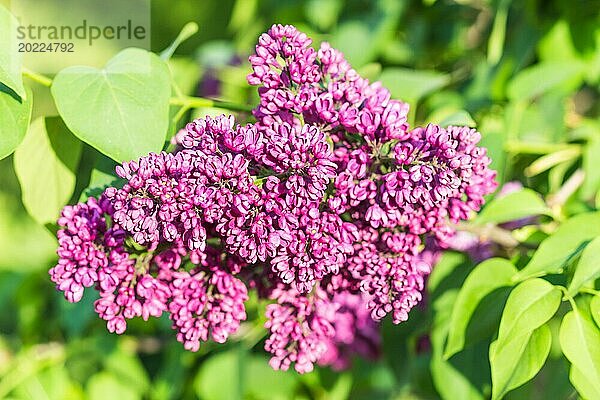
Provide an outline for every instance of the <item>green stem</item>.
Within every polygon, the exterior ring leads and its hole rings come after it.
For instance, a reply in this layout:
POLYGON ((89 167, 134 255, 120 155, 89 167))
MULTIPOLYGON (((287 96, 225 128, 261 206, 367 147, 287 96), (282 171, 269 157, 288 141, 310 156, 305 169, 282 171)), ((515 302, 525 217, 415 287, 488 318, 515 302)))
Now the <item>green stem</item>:
POLYGON ((591 288, 585 287, 583 287, 579 289, 579 292, 585 293, 596 296, 600 296, 600 291, 591 288))
MULTIPOLYGON (((233 111, 251 112, 254 107, 246 105, 233 103, 225 101, 189 96, 180 96, 178 97, 174 97, 170 99, 170 104, 182 106, 186 109, 193 108, 200 108, 213 107, 227 109, 233 111)), ((52 85, 53 80, 46 76, 30 70, 26 68, 22 68, 22 75, 44 86, 49 87, 52 85)))
POLYGON ((30 70, 26 68, 22 68, 22 75, 34 81, 39 83, 44 86, 49 87, 52 85, 52 79, 48 77, 30 70))
POLYGON ((568 301, 570 304, 573 310, 576 310, 577 308, 576 304, 573 298, 574 297, 570 295, 567 289, 565 287, 558 285, 555 286, 563 293, 563 297, 562 301, 568 301))
POLYGON ((571 150, 580 150, 581 146, 576 144, 566 144, 544 143, 538 143, 524 142, 516 140, 510 140, 505 143, 504 147, 506 151, 510 153, 531 154, 546 154, 553 153, 558 151, 571 150))
POLYGON ((488 44, 488 52, 487 57, 488 61, 491 65, 495 65, 501 59, 505 42, 507 19, 511 0, 501 0, 498 6, 488 44))
POLYGON ((233 103, 212 99, 188 96, 182 97, 175 97, 170 99, 170 104, 182 106, 190 108, 200 108, 213 107, 227 109, 232 111, 236 111, 251 112, 253 108, 252 106, 245 105, 233 103))

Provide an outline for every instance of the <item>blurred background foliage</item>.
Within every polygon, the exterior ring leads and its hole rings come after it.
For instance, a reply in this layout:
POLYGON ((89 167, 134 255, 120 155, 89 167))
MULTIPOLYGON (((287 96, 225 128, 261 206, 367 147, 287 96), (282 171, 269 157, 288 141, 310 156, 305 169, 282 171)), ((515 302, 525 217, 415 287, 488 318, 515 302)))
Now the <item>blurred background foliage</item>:
MULTIPOLYGON (((196 21, 201 30, 178 48, 170 64, 183 92, 249 104, 256 104, 255 88, 246 85, 247 59, 259 34, 275 23, 292 23, 312 37, 315 43, 325 40, 340 48, 358 71, 372 80, 381 80, 396 97, 411 103, 411 122, 466 123, 478 126, 501 183, 517 180, 543 194, 558 218, 598 207, 600 175, 600 1, 588 0, 496 0, 377 0, 258 0, 182 1, 152 0, 152 51, 166 49, 186 22, 196 21), (557 203, 552 201, 576 169, 584 171, 585 179, 575 194, 557 203)), ((384 342, 381 359, 371 362, 356 359, 351 370, 338 373, 324 368, 305 376, 271 371, 263 351, 262 307, 251 299, 248 306, 250 317, 235 340, 225 345, 206 344, 197 354, 188 353, 174 339, 166 318, 146 323, 132 323, 125 336, 110 335, 92 311, 93 296, 86 296, 80 304, 68 304, 53 287, 46 272, 55 260, 55 238, 43 227, 34 223, 23 207, 11 156, 0 162, 0 398, 29 399, 208 399, 346 399, 461 399, 490 397, 490 375, 487 351, 491 334, 507 293, 500 291, 495 302, 482 306, 479 336, 486 337, 447 362, 441 357, 451 309, 457 291, 474 265, 468 256, 450 251, 443 256, 429 282, 425 301, 411 313, 409 321, 396 327, 386 321, 382 327, 384 342)), ((547 364, 535 379, 507 396, 513 399, 564 399, 578 396, 568 381, 568 365, 554 347, 547 364)), ((53 114, 54 105, 47 89, 33 83, 37 115, 53 114)), ((222 112, 217 109, 199 109, 186 117, 222 112)), ((82 168, 82 185, 89 181, 90 168, 82 168)))

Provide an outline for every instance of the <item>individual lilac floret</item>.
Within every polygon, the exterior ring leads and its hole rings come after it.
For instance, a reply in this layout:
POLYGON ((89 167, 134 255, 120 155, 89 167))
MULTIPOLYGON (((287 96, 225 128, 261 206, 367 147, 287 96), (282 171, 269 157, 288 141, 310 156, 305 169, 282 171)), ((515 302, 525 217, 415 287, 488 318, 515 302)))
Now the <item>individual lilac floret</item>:
POLYGON ((185 272, 175 273, 171 285, 171 289, 173 298, 169 306, 170 317, 173 322, 173 328, 177 330, 177 340, 181 342, 187 350, 198 351, 201 342, 211 339, 219 343, 224 343, 230 334, 235 333, 240 326, 240 322, 246 319, 244 303, 248 298, 246 286, 240 280, 221 270, 206 271, 200 270, 192 274, 185 272))
POLYGON ((271 332, 265 343, 265 349, 272 354, 269 364, 276 370, 288 370, 293 362, 296 372, 303 373, 312 371, 315 363, 321 358, 327 349, 327 343, 335 334, 333 323, 339 305, 329 301, 324 292, 319 291, 309 298, 301 295, 294 290, 287 290, 277 289, 272 293, 277 303, 268 305, 266 311, 267 321, 264 326, 271 332))

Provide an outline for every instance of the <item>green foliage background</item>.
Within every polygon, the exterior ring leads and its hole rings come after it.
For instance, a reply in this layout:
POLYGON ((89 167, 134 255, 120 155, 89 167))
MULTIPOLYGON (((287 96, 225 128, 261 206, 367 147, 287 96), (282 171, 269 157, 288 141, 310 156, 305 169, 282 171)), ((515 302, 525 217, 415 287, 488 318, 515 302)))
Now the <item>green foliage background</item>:
POLYGON ((98 108, 109 113, 114 104, 68 99, 78 90, 64 73, 55 77, 51 90, 26 73, 24 85, 0 67, 0 224, 0 398, 25 399, 312 399, 485 399, 489 398, 542 399, 600 398, 600 212, 600 1, 376 0, 260 0, 182 1, 152 0, 152 49, 158 53, 169 46, 187 22, 197 22, 200 31, 180 44, 167 65, 156 56, 154 79, 136 90, 137 97, 149 99, 147 107, 130 110, 129 126, 98 125, 93 118, 98 108), (80 304, 68 304, 51 284, 46 270, 55 263, 53 221, 62 205, 97 193, 98 188, 114 180, 112 158, 125 160, 161 146, 165 128, 172 134, 184 121, 201 115, 225 112, 222 104, 188 97, 208 92, 211 81, 219 86, 219 100, 244 105, 256 105, 255 89, 246 85, 247 59, 256 40, 273 23, 293 23, 319 43, 325 39, 343 51, 356 69, 371 80, 381 80, 396 97, 411 103, 410 122, 477 125, 501 183, 518 180, 528 189, 491 201, 474 221, 459 227, 489 242, 498 257, 476 265, 465 253, 445 252, 429 280, 424 303, 412 311, 409 321, 398 326, 383 323, 384 348, 381 359, 373 363, 356 359, 351 370, 339 373, 324 368, 303 376, 270 370, 263 350, 262 305, 252 298, 248 303, 250 318, 235 339, 224 345, 206 344, 196 355, 185 351, 174 338, 166 318, 149 322, 133 321, 125 336, 110 335, 92 310, 93 295, 86 295, 80 304), (157 144, 141 141, 143 147, 111 148, 102 138, 112 130, 136 133, 136 125, 147 123, 157 144), (504 222, 537 215, 532 224, 509 232, 504 222), (170 93, 168 67, 180 93, 170 93))

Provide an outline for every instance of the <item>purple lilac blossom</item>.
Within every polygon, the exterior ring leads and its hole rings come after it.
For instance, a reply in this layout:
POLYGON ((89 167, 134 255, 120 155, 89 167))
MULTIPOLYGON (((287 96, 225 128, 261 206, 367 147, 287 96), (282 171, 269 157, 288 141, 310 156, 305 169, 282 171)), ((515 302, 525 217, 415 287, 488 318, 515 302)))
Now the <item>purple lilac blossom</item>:
POLYGON ((265 343, 273 369, 293 368, 300 373, 311 371, 317 363, 338 369, 347 367, 354 352, 366 357, 376 357, 380 342, 377 322, 390 315, 395 324, 407 320, 410 310, 422 300, 424 283, 435 258, 430 250, 449 246, 455 233, 450 224, 468 218, 482 206, 486 194, 493 192, 496 184, 485 149, 477 146, 481 134, 469 127, 441 127, 434 125, 411 129, 407 122, 408 104, 392 99, 389 91, 378 82, 371 83, 354 71, 341 52, 324 43, 315 51, 310 38, 292 26, 275 25, 260 37, 250 61, 252 69, 247 82, 258 87, 260 102, 253 112, 257 122, 238 126, 232 116, 207 117, 191 121, 172 138, 175 152, 152 154, 121 164, 115 172, 126 181, 122 187, 108 187, 100 198, 64 208, 60 218, 58 264, 50 270, 51 279, 70 302, 80 301, 85 287, 94 287, 101 294, 94 307, 111 332, 124 333, 128 319, 139 317, 145 320, 168 313, 178 340, 189 350, 196 352, 204 341, 226 342, 246 318, 245 302, 251 289, 267 304, 265 325, 270 334, 265 343))

